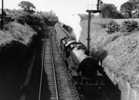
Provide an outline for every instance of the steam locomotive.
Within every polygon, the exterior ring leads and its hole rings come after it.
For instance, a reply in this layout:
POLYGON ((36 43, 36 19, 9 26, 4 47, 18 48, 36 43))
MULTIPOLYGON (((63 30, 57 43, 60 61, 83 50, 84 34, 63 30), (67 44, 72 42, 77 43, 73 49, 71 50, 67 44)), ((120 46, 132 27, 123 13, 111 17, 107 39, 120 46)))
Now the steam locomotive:
MULTIPOLYGON (((105 71, 101 63, 106 56, 107 56, 107 52, 102 50, 90 55, 89 57, 88 52, 86 46, 82 43, 80 41, 78 42, 72 37, 71 37, 69 32, 60 24, 60 25, 57 24, 56 28, 58 44, 61 49, 62 52, 61 53, 65 62, 67 66, 67 72, 68 70, 72 78, 72 81, 79 93, 82 99, 83 96, 83 100, 88 100, 87 98, 98 98, 95 96, 102 97, 102 100, 108 100, 109 96, 116 96, 120 94, 119 89, 117 89, 117 86, 113 85, 112 81, 110 80, 105 71), (105 99, 103 97, 104 95, 107 99, 105 99), (95 94, 99 94, 99 96, 97 95, 95 94), (112 90, 114 91, 111 91, 112 90), (85 99, 84 98, 85 96, 85 99)), ((116 98, 115 100, 120 100, 116 98)), ((94 99, 96 100, 98 99, 94 99)))
MULTIPOLYGON (((87 49, 81 42, 77 42, 77 41, 68 37, 65 37, 60 40, 60 47, 63 52, 63 56, 68 67, 68 69, 71 74, 73 78, 73 79, 78 80, 78 82, 83 84, 86 83, 95 83, 97 80, 99 69, 100 65, 99 67, 99 61, 95 59, 91 56, 88 56, 87 53, 87 49)), ((99 74, 100 76, 102 75, 100 74, 99 74)))

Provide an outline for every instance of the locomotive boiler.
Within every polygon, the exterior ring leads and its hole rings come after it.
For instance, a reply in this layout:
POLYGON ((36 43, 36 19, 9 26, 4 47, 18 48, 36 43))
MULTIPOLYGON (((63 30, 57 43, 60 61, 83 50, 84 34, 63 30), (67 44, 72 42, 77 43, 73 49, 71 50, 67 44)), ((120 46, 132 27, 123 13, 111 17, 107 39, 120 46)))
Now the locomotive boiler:
POLYGON ((96 82, 97 78, 98 75, 97 75, 99 67, 98 61, 91 56, 88 56, 87 53, 87 48, 80 42, 75 41, 77 40, 71 39, 69 37, 65 37, 63 38, 62 38, 60 42, 60 46, 63 52, 63 56, 66 61, 68 68, 73 78, 73 79, 77 79, 83 82, 96 82))

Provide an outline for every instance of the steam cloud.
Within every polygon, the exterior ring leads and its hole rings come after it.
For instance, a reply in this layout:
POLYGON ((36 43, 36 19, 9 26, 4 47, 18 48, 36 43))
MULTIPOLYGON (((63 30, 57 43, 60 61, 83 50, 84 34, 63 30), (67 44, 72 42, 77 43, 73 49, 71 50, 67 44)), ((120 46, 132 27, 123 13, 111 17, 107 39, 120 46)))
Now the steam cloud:
POLYGON ((72 27, 73 29, 73 33, 75 36, 77 41, 79 41, 79 40, 81 33, 82 30, 80 24, 81 19, 79 15, 77 14, 66 14, 64 15, 60 16, 62 15, 57 15, 60 21, 61 22, 72 27))

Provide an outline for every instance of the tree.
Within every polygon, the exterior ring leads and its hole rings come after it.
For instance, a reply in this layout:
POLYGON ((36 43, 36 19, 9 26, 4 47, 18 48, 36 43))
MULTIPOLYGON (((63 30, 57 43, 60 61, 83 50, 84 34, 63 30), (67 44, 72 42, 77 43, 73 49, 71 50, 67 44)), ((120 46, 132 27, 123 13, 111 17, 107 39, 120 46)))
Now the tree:
POLYGON ((129 2, 138 3, 139 3, 139 0, 129 0, 129 2))
POLYGON ((132 15, 133 18, 139 18, 139 0, 130 0, 128 1, 132 2, 135 8, 134 9, 132 12, 133 12, 132 15))
POLYGON ((21 1, 19 4, 20 7, 25 11, 31 13, 33 13, 36 8, 31 2, 27 1, 21 1))
POLYGON ((123 15, 125 18, 132 18, 132 13, 135 9, 135 6, 133 2, 128 1, 126 2, 125 3, 121 5, 120 10, 120 11, 123 15))
POLYGON ((122 17, 118 11, 117 10, 116 6, 113 4, 102 4, 100 8, 102 17, 105 18, 121 18, 122 17))

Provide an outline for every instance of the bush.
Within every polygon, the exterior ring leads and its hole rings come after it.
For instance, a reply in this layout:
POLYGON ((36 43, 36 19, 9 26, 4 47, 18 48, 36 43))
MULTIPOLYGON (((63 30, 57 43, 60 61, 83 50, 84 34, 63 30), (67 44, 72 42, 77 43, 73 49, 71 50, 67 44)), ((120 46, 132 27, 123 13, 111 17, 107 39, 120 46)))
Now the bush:
POLYGON ((126 20, 128 21, 124 21, 122 24, 122 26, 121 31, 124 32, 132 32, 136 30, 139 30, 138 27, 138 22, 133 20, 129 21, 131 20, 126 20))
POLYGON ((107 24, 106 23, 104 24, 100 24, 102 28, 107 28, 107 24))
POLYGON ((107 27, 108 31, 107 29, 108 34, 113 34, 111 33, 118 32, 120 29, 120 25, 116 22, 112 20, 110 23, 108 23, 107 27))
POLYGON ((25 24, 27 24, 31 26, 36 32, 40 33, 44 32, 44 31, 46 27, 45 26, 46 24, 43 18, 39 15, 22 15, 24 16, 19 16, 17 19, 18 22, 24 25, 25 24))
POLYGON ((52 11, 48 12, 40 12, 41 16, 42 14, 43 16, 47 21, 47 24, 50 26, 54 26, 58 21, 58 16, 57 18, 56 14, 52 11))
POLYGON ((18 41, 24 44, 27 44, 31 42, 33 36, 37 34, 30 26, 26 24, 24 25, 20 24, 16 22, 12 22, 10 23, 6 25, 5 25, 4 29, 5 27, 5 31, 7 31, 11 36, 12 38, 13 36, 13 39, 18 41))

